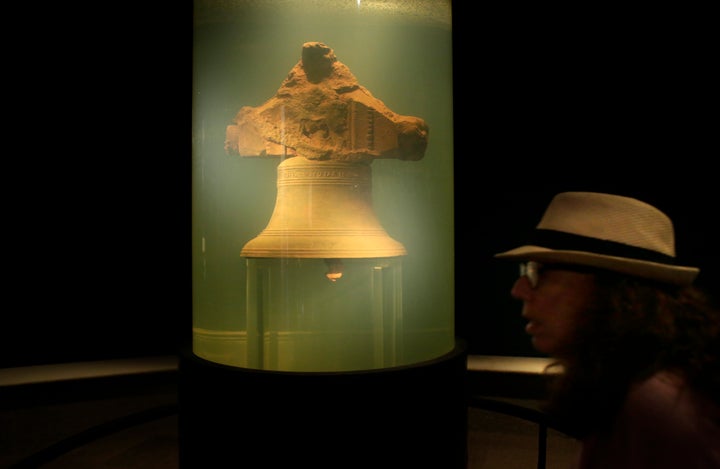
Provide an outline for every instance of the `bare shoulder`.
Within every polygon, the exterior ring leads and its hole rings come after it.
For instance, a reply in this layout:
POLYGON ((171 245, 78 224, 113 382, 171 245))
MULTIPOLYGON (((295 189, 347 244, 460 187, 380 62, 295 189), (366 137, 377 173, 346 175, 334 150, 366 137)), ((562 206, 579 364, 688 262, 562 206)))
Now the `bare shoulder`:
POLYGON ((646 419, 651 424, 667 422, 678 424, 685 420, 691 420, 698 417, 698 412, 704 414, 715 407, 710 400, 701 395, 688 386, 686 381, 682 376, 666 371, 662 371, 637 384, 630 389, 626 401, 624 412, 628 417, 646 419))
MULTIPOLYGON (((668 372, 660 372, 635 386, 630 390, 620 417, 621 424, 633 439, 640 438, 650 440, 657 445, 667 444, 666 448, 707 451, 708 445, 717 448, 717 441, 720 441, 720 408, 708 398, 690 388, 682 377, 668 372)), ((715 449, 712 458, 720 458, 720 453, 715 449)))

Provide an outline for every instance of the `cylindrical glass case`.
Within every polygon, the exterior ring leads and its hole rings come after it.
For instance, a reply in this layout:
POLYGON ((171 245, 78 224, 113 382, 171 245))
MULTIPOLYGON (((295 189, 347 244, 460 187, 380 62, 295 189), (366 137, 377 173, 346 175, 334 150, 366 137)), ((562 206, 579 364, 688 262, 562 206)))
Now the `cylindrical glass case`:
POLYGON ((449 353, 455 348, 452 69, 451 13, 450 0, 366 1, 208 1, 194 1, 193 80, 193 354, 222 365, 265 370, 312 372, 368 370, 420 363, 449 353))

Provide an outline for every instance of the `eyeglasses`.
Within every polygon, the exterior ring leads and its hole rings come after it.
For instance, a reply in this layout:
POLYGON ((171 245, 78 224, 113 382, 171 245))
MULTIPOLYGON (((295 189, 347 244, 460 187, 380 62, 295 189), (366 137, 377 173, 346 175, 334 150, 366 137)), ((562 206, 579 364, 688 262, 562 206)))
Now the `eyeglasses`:
POLYGON ((535 289, 539 282, 539 277, 542 264, 534 261, 529 261, 524 263, 521 263, 519 267, 520 269, 519 273, 521 277, 526 276, 530 284, 531 288, 535 289))
POLYGON ((531 288, 535 289, 538 285, 541 271, 552 270, 563 270, 588 274, 596 274, 599 269, 581 265, 575 265, 560 263, 543 264, 535 261, 529 261, 521 264, 520 263, 519 270, 520 277, 525 276, 529 281, 531 288))

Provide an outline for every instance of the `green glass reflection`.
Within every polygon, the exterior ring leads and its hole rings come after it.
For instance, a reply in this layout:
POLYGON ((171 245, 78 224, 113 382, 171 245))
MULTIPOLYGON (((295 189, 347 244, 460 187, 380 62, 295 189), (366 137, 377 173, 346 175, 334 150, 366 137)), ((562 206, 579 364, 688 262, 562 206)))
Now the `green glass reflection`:
MULTIPOLYGON (((361 369, 431 360, 454 348, 454 260, 452 62, 450 1, 397 1, 362 3, 354 0, 349 2, 311 1, 222 2, 196 1, 193 54, 193 352, 206 359, 235 366, 250 367, 258 365, 279 369, 361 369), (224 152, 225 129, 241 106, 258 106, 275 93, 283 79, 298 60, 303 43, 318 40, 329 45, 365 87, 397 113, 425 118, 430 130, 428 148, 422 161, 379 160, 372 163, 374 211, 389 235, 403 244, 408 252, 393 269, 403 287, 389 295, 400 299, 401 309, 382 316, 396 319, 391 348, 387 338, 374 339, 372 291, 368 285, 375 260, 357 260, 358 265, 345 263, 350 272, 362 270, 360 285, 330 284, 322 274, 295 280, 320 283, 325 303, 289 285, 296 269, 290 261, 268 260, 265 267, 248 265, 266 261, 241 258, 242 247, 265 228, 275 205, 278 160, 231 157, 224 152), (290 290, 272 295, 267 301, 278 305, 274 312, 267 312, 276 334, 253 359, 248 352, 248 338, 253 326, 248 305, 249 271, 272 267, 279 271, 268 282, 275 292, 281 284, 290 290), (311 329, 330 338, 326 349, 334 352, 315 353, 299 331, 311 329), (310 322, 302 313, 310 308, 326 322, 310 322), (292 308, 280 300, 294 298, 292 308), (327 292, 342 293, 330 301, 327 292), (383 346, 382 361, 375 347, 383 346), (334 363, 327 355, 342 356, 334 363), (393 350, 393 358, 386 357, 388 347, 393 350), (302 311, 294 304, 298 301, 305 305, 302 311)), ((325 269, 323 259, 307 259, 299 261, 306 269, 325 269)), ((263 334, 272 334, 265 323, 263 334)))

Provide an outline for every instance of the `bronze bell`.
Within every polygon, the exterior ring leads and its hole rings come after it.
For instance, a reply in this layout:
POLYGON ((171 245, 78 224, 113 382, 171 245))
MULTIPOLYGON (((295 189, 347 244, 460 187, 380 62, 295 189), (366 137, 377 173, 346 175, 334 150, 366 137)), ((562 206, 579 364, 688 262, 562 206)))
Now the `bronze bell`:
MULTIPOLYGON (((227 128, 225 146, 227 153, 250 157, 279 157, 276 204, 267 228, 244 246, 240 255, 248 257, 287 258, 322 258, 329 259, 394 257, 407 254, 404 245, 390 237, 380 224, 372 208, 372 181, 371 164, 374 160, 391 158, 414 161, 423 158, 427 144, 428 128, 423 119, 395 114, 362 86, 346 66, 337 60, 332 49, 320 42, 308 42, 303 45, 302 58, 290 72, 275 95, 259 107, 243 106, 227 128)), ((331 271, 342 264, 329 262, 331 271)))
POLYGON ((256 237, 247 243, 242 250, 241 255, 247 257, 330 258, 368 258, 401 256, 407 254, 404 245, 389 236, 378 220, 372 208, 372 188, 371 168, 369 164, 327 160, 311 160, 301 157, 291 157, 278 164, 277 195, 275 207, 267 227, 256 237))

